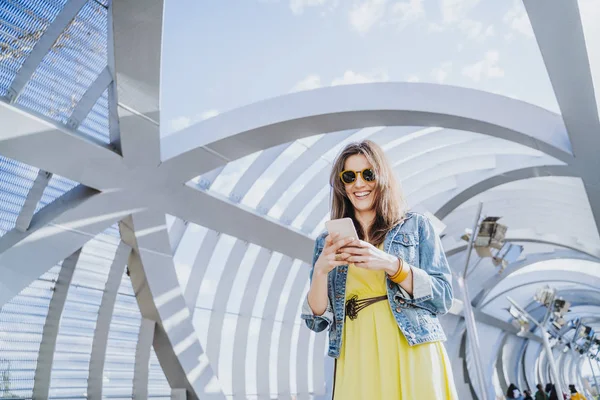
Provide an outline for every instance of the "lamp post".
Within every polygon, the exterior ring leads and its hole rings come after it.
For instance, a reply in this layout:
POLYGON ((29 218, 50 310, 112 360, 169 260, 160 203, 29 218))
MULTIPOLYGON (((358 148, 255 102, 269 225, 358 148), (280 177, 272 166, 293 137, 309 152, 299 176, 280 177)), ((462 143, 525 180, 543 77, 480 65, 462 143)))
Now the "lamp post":
POLYGON ((479 340, 475 319, 470 297, 468 291, 468 286, 466 282, 469 264, 474 242, 478 232, 482 208, 481 201, 478 206, 477 216, 474 222, 473 230, 468 242, 465 266, 462 275, 457 277, 457 280, 463 295, 463 311, 466 325, 468 341, 470 345, 473 359, 475 363, 479 390, 479 394, 482 400, 487 400, 488 398, 485 382, 485 378, 481 356, 479 340))
POLYGON ((553 355, 552 349, 549 342, 549 334, 545 328, 546 325, 553 311, 554 305, 555 295, 554 293, 550 299, 550 304, 547 308, 546 315, 541 323, 522 308, 520 307, 518 303, 508 296, 506 297, 509 301, 522 315, 526 317, 540 329, 544 347, 551 371, 556 391, 562 396, 563 392, 561 382, 553 355))

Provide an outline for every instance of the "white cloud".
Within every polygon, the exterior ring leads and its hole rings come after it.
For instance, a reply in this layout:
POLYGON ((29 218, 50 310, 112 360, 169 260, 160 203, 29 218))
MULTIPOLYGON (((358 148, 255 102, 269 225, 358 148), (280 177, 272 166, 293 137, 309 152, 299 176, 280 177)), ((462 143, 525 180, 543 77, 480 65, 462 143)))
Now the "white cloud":
POLYGON ((484 78, 499 78, 504 76, 504 70, 498 65, 499 57, 499 53, 496 51, 488 51, 483 59, 473 64, 465 66, 462 70, 463 75, 477 82, 484 78))
MULTIPOLYGON (((508 25, 512 32, 516 32, 530 38, 534 38, 534 33, 527 15, 523 4, 519 1, 514 1, 513 5, 509 11, 504 15, 503 19, 504 23, 508 25)), ((513 36, 509 34, 506 38, 510 38, 513 36)))
POLYGON ((423 4, 423 0, 410 0, 406 1, 402 1, 394 3, 391 8, 391 13, 394 18, 396 22, 402 23, 406 23, 418 20, 425 15, 425 12, 423 4))
POLYGON ((365 0, 358 4, 355 4, 349 14, 349 20, 352 27, 360 33, 363 34, 367 33, 375 24, 382 20, 385 14, 387 4, 387 0, 365 0))
POLYGON ((391 4, 386 0, 362 0, 358 3, 355 3, 349 14, 349 20, 352 27, 361 34, 365 34, 374 26, 379 23, 386 24, 394 24, 402 27, 421 18, 425 15, 423 0, 405 0, 397 1, 391 4))
POLYGON ((405 80, 408 82, 420 82, 420 78, 416 75, 411 75, 405 80))
POLYGON ((290 7, 293 13, 299 15, 297 14, 302 14, 304 10, 304 8, 321 6, 325 5, 326 1, 327 0, 290 0, 290 7))
POLYGON ((440 22, 430 22, 428 25, 428 31, 434 33, 443 32, 450 29, 457 30, 466 35, 468 39, 475 40, 482 43, 487 38, 495 35, 495 30, 492 25, 485 27, 483 23, 468 17, 471 10, 478 5, 479 0, 441 0, 441 10, 442 18, 440 22))
POLYGON ((294 85, 290 92, 296 92, 300 91, 311 90, 319 88, 322 86, 320 76, 315 74, 311 74, 304 79, 294 85))
POLYGON ((446 79, 452 70, 452 62, 448 61, 443 63, 438 68, 434 68, 432 71, 432 75, 436 82, 441 83, 443 83, 446 79))
POLYGON ((465 19, 467 15, 479 2, 479 0, 441 0, 441 9, 442 19, 445 24, 450 24, 465 19))
POLYGON ((389 81, 389 77, 387 72, 383 71, 370 73, 365 75, 357 73, 351 70, 347 70, 341 77, 336 78, 331 82, 331 86, 345 85, 354 84, 364 83, 381 82, 389 81))
POLYGON ((493 25, 488 26, 484 31, 483 25, 481 22, 470 19, 463 19, 458 23, 458 27, 460 31, 464 33, 469 39, 473 39, 482 42, 487 38, 495 35, 495 30, 493 25))

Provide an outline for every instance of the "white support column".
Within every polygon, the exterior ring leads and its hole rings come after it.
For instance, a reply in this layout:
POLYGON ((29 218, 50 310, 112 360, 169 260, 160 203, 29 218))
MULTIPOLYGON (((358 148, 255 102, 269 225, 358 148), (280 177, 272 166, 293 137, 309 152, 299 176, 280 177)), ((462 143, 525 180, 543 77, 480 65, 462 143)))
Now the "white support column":
POLYGON ((334 359, 328 356, 325 351, 328 343, 328 339, 327 334, 319 333, 321 334, 316 334, 313 352, 313 358, 314 362, 313 369, 313 382, 315 394, 319 400, 331 399, 334 380, 334 373, 335 363, 334 359), (323 360, 323 362, 319 362, 319 360, 323 360))
POLYGON ((184 293, 184 298, 192 316, 194 315, 196 305, 199 294, 199 291, 211 258, 220 236, 218 232, 212 230, 208 230, 196 255, 184 293))
POLYGON ((33 216, 35 212, 37 205, 42 197, 44 191, 52 177, 51 173, 41 170, 39 170, 38 174, 28 194, 25 202, 16 221, 16 229, 23 233, 28 230, 33 216))
POLYGON ((272 147, 264 150, 246 171, 238 181, 229 196, 232 202, 239 203, 247 193, 253 185, 273 162, 291 145, 291 142, 272 147))
POLYGON ((231 296, 232 284, 237 274, 245 253, 248 248, 248 243, 237 239, 230 252, 229 256, 217 286, 216 290, 209 323, 207 342, 207 351, 208 358, 214 370, 218 373, 219 369, 219 356, 221 348, 222 330, 226 313, 228 300, 231 296))
POLYGON ((136 347, 133 386, 133 399, 148 399, 148 386, 149 366, 150 358, 156 323, 152 320, 143 318, 141 322, 138 338, 138 342, 136 347))
POLYGON ((153 346, 166 377, 171 387, 187 389, 191 399, 224 399, 225 397, 193 325, 192 316, 185 302, 173 263, 165 216, 161 214, 150 212, 141 212, 132 215, 120 222, 121 238, 134 249, 129 258, 128 267, 133 288, 143 318, 157 321, 153 346))
POLYGON ((213 170, 201 175, 200 179, 197 186, 202 190, 209 190, 217 177, 219 176, 225 167, 225 165, 223 165, 213 170))
POLYGON ((292 162, 275 181, 268 189, 258 205, 257 210, 262 214, 267 214, 283 194, 308 167, 313 164, 327 151, 357 132, 359 130, 351 130, 331 133, 323 136, 315 143, 292 162))
POLYGON ((260 328, 257 355, 258 353, 256 370, 257 372, 257 391, 259 399, 270 399, 270 361, 271 339, 275 321, 275 316, 283 288, 294 260, 284 255, 278 265, 265 303, 265 307, 262 314, 263 319, 260 328))
POLYGON ((298 397, 309 395, 309 376, 308 372, 309 352, 309 345, 311 332, 305 325, 303 320, 300 327, 299 338, 297 345, 297 385, 298 397))
POLYGON ((79 126, 85 119, 96 103, 113 80, 112 74, 107 66, 98 76, 96 79, 88 89, 73 111, 68 121, 67 125, 72 129, 77 129, 79 126))
POLYGON ((34 379, 33 393, 32 398, 36 400, 48 399, 51 379, 53 360, 60 323, 61 317, 64 307, 72 278, 81 253, 81 248, 63 261, 59 275, 54 287, 52 298, 50 302, 47 316, 43 331, 34 379))
POLYGON ((174 255, 176 254, 177 250, 189 224, 185 221, 180 218, 175 218, 175 220, 169 231, 169 237, 173 254, 174 255))
POLYGON ((120 242, 111 265, 110 269, 98 314, 91 352, 89 368, 87 396, 89 400, 102 399, 103 379, 108 337, 117 294, 123 275, 131 249, 126 243, 120 242))
POLYGON ((8 97, 10 102, 14 103, 22 92, 31 77, 41 62, 50 50, 63 31, 64 31, 86 3, 88 0, 71 0, 66 2, 61 11, 56 17, 52 23, 46 30, 38 41, 29 55, 17 73, 9 89, 8 97))
MULTIPOLYGON (((302 264, 299 268, 292 284, 291 290, 286 302, 279 341, 277 357, 277 371, 278 395, 285 397, 291 395, 290 388, 290 372, 291 354, 292 346, 297 344, 291 344, 293 330, 296 322, 300 318, 297 314, 302 298, 302 293, 309 278, 309 268, 306 264, 302 264)), ((297 364, 295 380, 298 375, 298 362, 297 364)))
POLYGON ((187 400, 187 394, 186 389, 177 388, 176 390, 175 388, 171 390, 171 400, 187 400))
POLYGON ((245 362, 247 355, 247 349, 250 323, 260 284, 272 253, 268 249, 261 248, 253 266, 243 293, 234 339, 232 368, 232 387, 235 400, 246 400, 247 387, 245 362))
POLYGON ((108 110, 109 132, 109 140, 116 150, 120 152, 120 134, 118 114, 118 92, 115 79, 114 79, 116 72, 115 68, 114 35, 113 10, 112 9, 113 5, 112 0, 109 4, 107 19, 107 64, 112 80, 108 87, 108 110))

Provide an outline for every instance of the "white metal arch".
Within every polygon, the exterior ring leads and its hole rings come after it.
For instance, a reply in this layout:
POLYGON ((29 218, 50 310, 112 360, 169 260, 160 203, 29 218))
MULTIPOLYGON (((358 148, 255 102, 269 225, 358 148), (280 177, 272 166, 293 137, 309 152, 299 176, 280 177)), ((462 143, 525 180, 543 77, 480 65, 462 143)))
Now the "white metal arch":
POLYGON ((511 140, 542 151, 567 163, 572 159, 570 147, 564 125, 559 115, 517 100, 470 89, 423 83, 373 83, 332 87, 291 94, 249 105, 201 122, 169 136, 161 143, 163 168, 168 175, 181 182, 186 182, 196 176, 251 153, 310 135, 363 127, 382 126, 437 126, 476 132, 511 140))

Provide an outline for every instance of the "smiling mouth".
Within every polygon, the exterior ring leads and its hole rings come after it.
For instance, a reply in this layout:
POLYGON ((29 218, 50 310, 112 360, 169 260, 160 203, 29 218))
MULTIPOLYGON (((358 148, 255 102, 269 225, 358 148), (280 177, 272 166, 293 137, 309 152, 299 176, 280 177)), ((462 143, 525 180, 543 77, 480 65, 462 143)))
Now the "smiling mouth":
POLYGON ((354 193, 355 197, 359 199, 363 199, 369 196, 371 192, 372 191, 363 191, 361 192, 356 192, 354 193))

